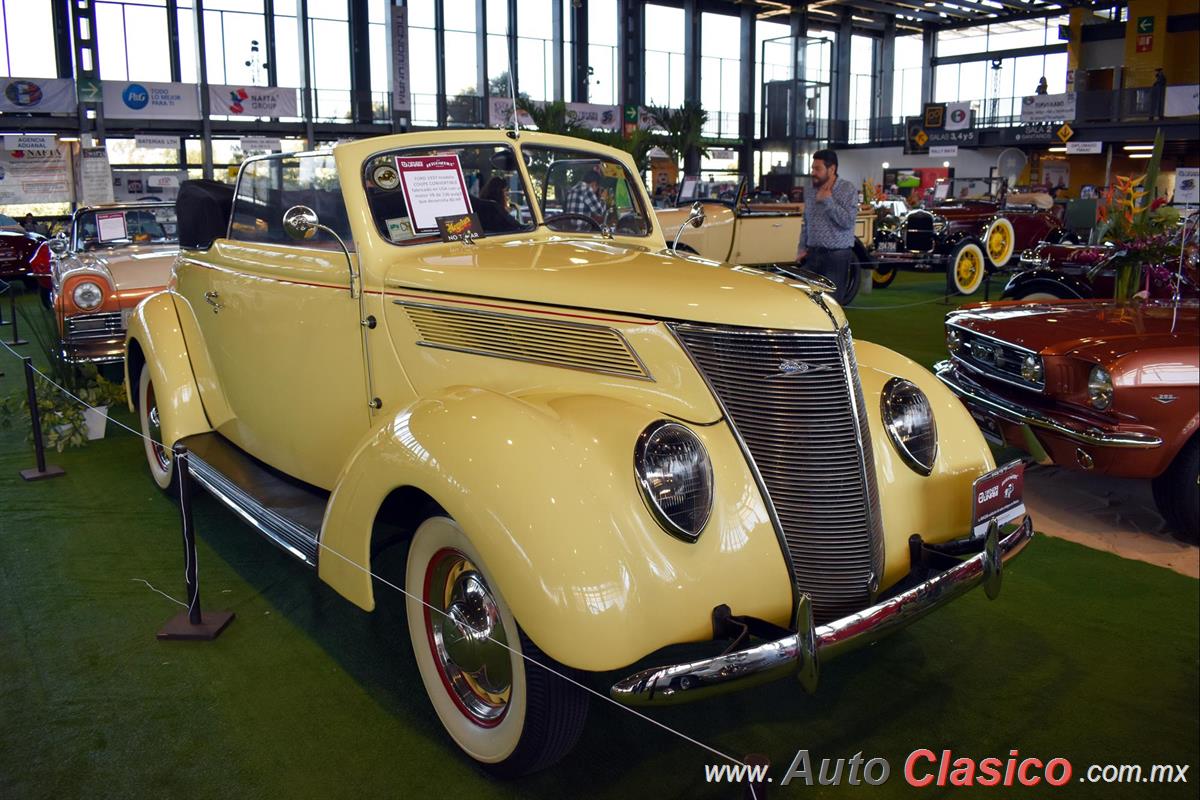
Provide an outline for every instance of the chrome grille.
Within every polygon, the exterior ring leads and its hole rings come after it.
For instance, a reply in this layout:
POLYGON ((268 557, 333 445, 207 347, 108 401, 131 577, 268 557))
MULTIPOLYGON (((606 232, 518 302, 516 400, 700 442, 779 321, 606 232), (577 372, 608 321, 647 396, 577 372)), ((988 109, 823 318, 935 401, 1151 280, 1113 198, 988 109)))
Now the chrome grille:
POLYGON ((1028 355, 1038 355, 1032 351, 991 338, 976 334, 968 329, 952 325, 947 328, 958 333, 960 344, 956 352, 952 353, 953 358, 969 367, 1002 381, 1028 389, 1041 390, 1045 388, 1044 380, 1035 382, 1027 380, 1022 376, 1022 365, 1028 355))
POLYGON ((913 211, 906 215, 903 226, 904 230, 904 249, 912 251, 929 252, 933 250, 933 237, 934 227, 932 215, 924 211, 913 211))
POLYGON ((73 316, 65 319, 65 334, 68 341, 86 339, 109 338, 123 335, 125 331, 121 312, 107 312, 101 313, 73 316))
POLYGON ((673 328, 721 402, 751 458, 786 545, 786 554, 797 589, 811 596, 817 621, 828 621, 862 609, 872 601, 882 569, 882 538, 873 463, 865 457, 871 450, 868 426, 849 332, 818 334, 677 324, 673 328))

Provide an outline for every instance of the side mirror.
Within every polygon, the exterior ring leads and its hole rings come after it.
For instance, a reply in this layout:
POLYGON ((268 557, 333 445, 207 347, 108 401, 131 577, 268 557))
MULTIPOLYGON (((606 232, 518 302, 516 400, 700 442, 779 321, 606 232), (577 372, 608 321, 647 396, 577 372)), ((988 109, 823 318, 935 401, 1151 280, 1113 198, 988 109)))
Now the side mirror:
POLYGON ((312 208, 301 205, 291 207, 284 212, 282 219, 282 226, 284 231, 290 238, 298 240, 310 239, 315 235, 319 224, 318 216, 312 208))
POLYGON ((692 205, 687 223, 696 228, 701 227, 705 221, 705 215, 701 201, 696 201, 692 205))
POLYGON ((63 237, 57 237, 48 240, 47 244, 51 252, 57 256, 62 256, 68 251, 68 241, 63 237))

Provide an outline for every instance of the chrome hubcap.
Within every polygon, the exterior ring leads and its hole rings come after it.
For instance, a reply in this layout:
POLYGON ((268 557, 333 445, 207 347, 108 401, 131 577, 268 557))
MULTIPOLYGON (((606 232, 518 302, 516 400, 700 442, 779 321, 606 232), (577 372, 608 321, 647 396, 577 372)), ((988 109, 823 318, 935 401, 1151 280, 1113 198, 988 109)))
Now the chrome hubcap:
POLYGON ((466 555, 457 550, 445 549, 436 554, 428 567, 425 585, 425 616, 433 655, 446 688, 462 712, 475 723, 485 726, 495 725, 504 717, 511 695, 512 673, 510 656, 499 608, 483 577, 466 555))
POLYGON ((148 434, 151 439, 151 446, 154 457, 160 469, 165 472, 170 469, 170 459, 164 447, 160 444, 162 437, 160 418, 155 399, 153 385, 148 386, 146 403, 147 407, 148 434))

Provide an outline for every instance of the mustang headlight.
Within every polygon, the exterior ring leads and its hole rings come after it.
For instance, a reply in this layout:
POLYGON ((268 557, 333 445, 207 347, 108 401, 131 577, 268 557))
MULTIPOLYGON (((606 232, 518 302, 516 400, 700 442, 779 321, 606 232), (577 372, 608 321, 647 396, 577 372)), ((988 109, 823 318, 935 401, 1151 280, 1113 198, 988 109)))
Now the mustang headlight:
POLYGON ((690 542, 696 540, 704 528, 710 516, 713 496, 713 481, 711 464, 706 450, 697 436, 685 426, 674 422, 658 421, 646 428, 639 437, 635 450, 635 471, 646 503, 658 521, 668 533, 690 542))
POLYGON ((1096 409, 1105 410, 1111 406, 1113 394, 1113 384, 1110 374, 1104 369, 1098 365, 1093 367, 1089 375, 1088 384, 1089 401, 1096 409))
POLYGON ((884 425, 895 448, 902 458, 912 469, 925 476, 931 473, 937 454, 937 433, 932 408, 925 394, 912 382, 899 378, 892 378, 884 387, 881 398, 881 412, 884 425))
POLYGON ((1041 383, 1044 373, 1041 357, 1033 354, 1028 354, 1023 360, 1021 366, 1021 377, 1025 380, 1031 383, 1041 383))
POLYGON ((72 295, 73 303, 82 311, 93 311, 103 303, 104 294, 101 288, 97 283, 90 281, 82 281, 74 287, 72 295))

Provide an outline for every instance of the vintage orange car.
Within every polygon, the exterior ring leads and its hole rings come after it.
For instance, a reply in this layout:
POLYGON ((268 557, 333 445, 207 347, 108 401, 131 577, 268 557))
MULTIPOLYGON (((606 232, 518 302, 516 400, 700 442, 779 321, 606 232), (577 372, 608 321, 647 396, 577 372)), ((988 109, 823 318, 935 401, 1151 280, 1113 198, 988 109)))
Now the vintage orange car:
POLYGON ((62 358, 73 363, 115 363, 124 359, 124 341, 128 318, 139 302, 166 285, 179 250, 174 204, 137 203, 81 208, 73 214, 69 237, 53 239, 48 243, 52 251, 50 302, 57 318, 62 358))
POLYGON ((939 378, 963 400, 988 439, 1026 450, 1039 462, 1124 477, 1153 479, 1154 500, 1165 518, 1179 533, 1194 539, 1198 529, 1200 438, 1200 331, 1197 299, 1128 302, 1077 300, 1024 304, 1010 301, 970 305, 946 316, 946 339, 951 358, 934 367, 939 378))

